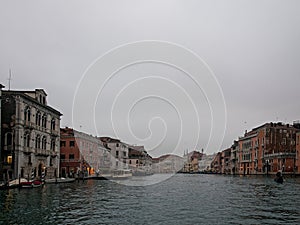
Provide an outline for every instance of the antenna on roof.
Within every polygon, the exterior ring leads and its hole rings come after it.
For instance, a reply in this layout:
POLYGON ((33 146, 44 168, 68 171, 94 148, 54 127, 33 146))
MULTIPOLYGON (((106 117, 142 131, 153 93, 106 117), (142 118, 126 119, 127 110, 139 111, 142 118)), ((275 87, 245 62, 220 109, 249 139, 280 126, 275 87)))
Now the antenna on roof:
POLYGON ((9 85, 8 89, 10 92, 11 80, 12 80, 11 75, 11 69, 9 69, 9 79, 8 77, 9 85))

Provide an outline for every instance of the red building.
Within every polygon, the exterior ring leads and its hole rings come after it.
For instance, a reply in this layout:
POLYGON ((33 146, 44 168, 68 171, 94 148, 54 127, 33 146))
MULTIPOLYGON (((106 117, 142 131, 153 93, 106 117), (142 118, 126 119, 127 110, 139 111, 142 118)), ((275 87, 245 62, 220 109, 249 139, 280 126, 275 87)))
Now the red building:
POLYGON ((89 175, 93 174, 98 171, 103 172, 109 169, 110 165, 109 160, 107 149, 105 149, 100 139, 91 135, 86 134, 82 132, 77 131, 71 128, 66 127, 60 129, 61 140, 60 144, 61 148, 60 155, 60 173, 62 177, 68 176, 79 173, 81 171, 89 175))
POLYGON ((244 137, 239 138, 239 174, 261 174, 276 173, 279 169, 284 173, 297 173, 296 164, 297 159, 296 152, 296 134, 299 130, 299 126, 296 124, 291 125, 280 123, 266 123, 250 131, 245 133, 244 137))

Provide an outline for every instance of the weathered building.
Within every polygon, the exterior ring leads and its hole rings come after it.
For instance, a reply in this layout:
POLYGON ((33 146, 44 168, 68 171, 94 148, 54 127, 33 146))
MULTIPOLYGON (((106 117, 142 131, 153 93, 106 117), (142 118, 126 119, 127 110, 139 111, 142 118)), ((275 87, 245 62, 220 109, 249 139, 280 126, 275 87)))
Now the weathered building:
POLYGON ((183 170, 182 169, 184 165, 184 158, 177 155, 169 154, 165 154, 167 155, 163 155, 157 158, 153 158, 152 160, 153 164, 153 172, 156 173, 175 173, 181 170, 183 170))
POLYGON ((97 172, 104 174, 109 173, 110 169, 110 159, 108 149, 104 148, 103 144, 99 138, 67 127, 60 129, 61 136, 61 140, 60 144, 61 148, 60 158, 61 168, 60 174, 64 177, 69 176, 73 174, 78 174, 82 172, 86 175, 91 175, 97 172))
POLYGON ((46 92, 42 89, 36 89, 33 91, 10 91, 2 90, 1 137, 1 150, 0 179, 14 179, 19 177, 28 177, 33 175, 38 177, 45 173, 47 177, 53 177, 57 175, 59 170, 60 134, 59 130, 61 113, 48 105, 46 92))
POLYGON ((296 124, 292 125, 280 123, 266 123, 250 131, 245 133, 244 137, 239 138, 239 174, 264 174, 275 173, 279 170, 281 170, 285 173, 297 173, 296 162, 297 157, 296 152, 296 133, 300 130, 296 124))
POLYGON ((212 160, 211 165, 211 169, 213 173, 221 173, 222 167, 221 152, 219 152, 214 156, 216 157, 212 160))
POLYGON ((110 154, 111 168, 113 170, 121 170, 128 169, 128 163, 127 165, 128 155, 128 151, 129 149, 128 144, 126 144, 122 142, 118 139, 116 139, 109 137, 100 137, 100 139, 103 143, 104 147, 109 150, 110 154))
POLYGON ((182 171, 188 173, 195 173, 199 172, 199 162, 201 161, 203 154, 198 151, 192 151, 192 152, 184 154, 184 160, 185 158, 184 166, 182 171))
POLYGON ((231 148, 230 148, 223 150, 221 153, 221 173, 224 174, 231 174, 232 170, 231 159, 231 148))
POLYGON ((130 145, 129 148, 128 152, 128 156, 127 163, 129 167, 132 171, 133 175, 146 175, 151 174, 153 173, 152 168, 152 158, 147 152, 144 148, 144 146, 140 146, 130 145))
POLYGON ((230 161, 231 169, 231 174, 236 175, 234 174, 238 174, 239 170, 238 172, 239 158, 238 156, 239 152, 239 148, 238 141, 234 141, 233 145, 231 147, 231 157, 230 161))

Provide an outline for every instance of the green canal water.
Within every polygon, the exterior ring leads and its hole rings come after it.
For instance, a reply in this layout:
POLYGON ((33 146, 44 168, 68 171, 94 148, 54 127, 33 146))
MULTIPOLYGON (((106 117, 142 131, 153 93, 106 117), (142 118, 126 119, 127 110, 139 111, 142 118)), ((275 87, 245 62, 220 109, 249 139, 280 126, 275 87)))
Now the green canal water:
POLYGON ((160 179, 165 180, 156 184, 144 186, 131 186, 119 184, 106 180, 92 180, 62 184, 48 184, 41 188, 4 190, 0 190, 0 224, 113 224, 246 224, 300 224, 300 179, 287 178, 283 184, 275 183, 271 177, 239 177, 215 175, 207 175, 197 174, 193 175, 183 174, 178 174, 166 180, 162 179, 164 175, 155 175, 147 177, 135 177, 131 179, 137 184, 145 179, 156 181, 160 179))

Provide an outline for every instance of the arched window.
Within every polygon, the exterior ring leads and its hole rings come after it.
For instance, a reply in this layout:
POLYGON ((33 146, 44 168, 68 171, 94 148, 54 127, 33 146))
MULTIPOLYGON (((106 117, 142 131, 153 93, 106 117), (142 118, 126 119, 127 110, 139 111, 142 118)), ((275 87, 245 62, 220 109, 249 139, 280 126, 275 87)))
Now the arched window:
POLYGON ((47 119, 47 115, 45 114, 43 114, 42 119, 42 127, 46 128, 47 119))
POLYGON ((40 147, 40 141, 41 143, 40 135, 37 135, 36 138, 36 140, 35 146, 38 150, 40 147))
POLYGON ((55 137, 51 138, 51 144, 50 149, 53 151, 55 151, 55 138, 53 138, 55 137))
POLYGON ((45 151, 46 147, 46 142, 47 140, 45 136, 43 136, 42 141, 42 149, 44 149, 45 151))
POLYGON ((40 126, 41 124, 41 112, 39 111, 37 111, 36 116, 36 125, 40 126))
POLYGON ((27 131, 24 135, 24 147, 30 147, 30 133, 28 132, 27 131))
POLYGON ((26 106, 24 112, 24 120, 26 121, 30 121, 31 117, 31 111, 29 106, 26 106))
POLYGON ((51 130, 55 130, 55 118, 52 118, 51 123, 51 130))

